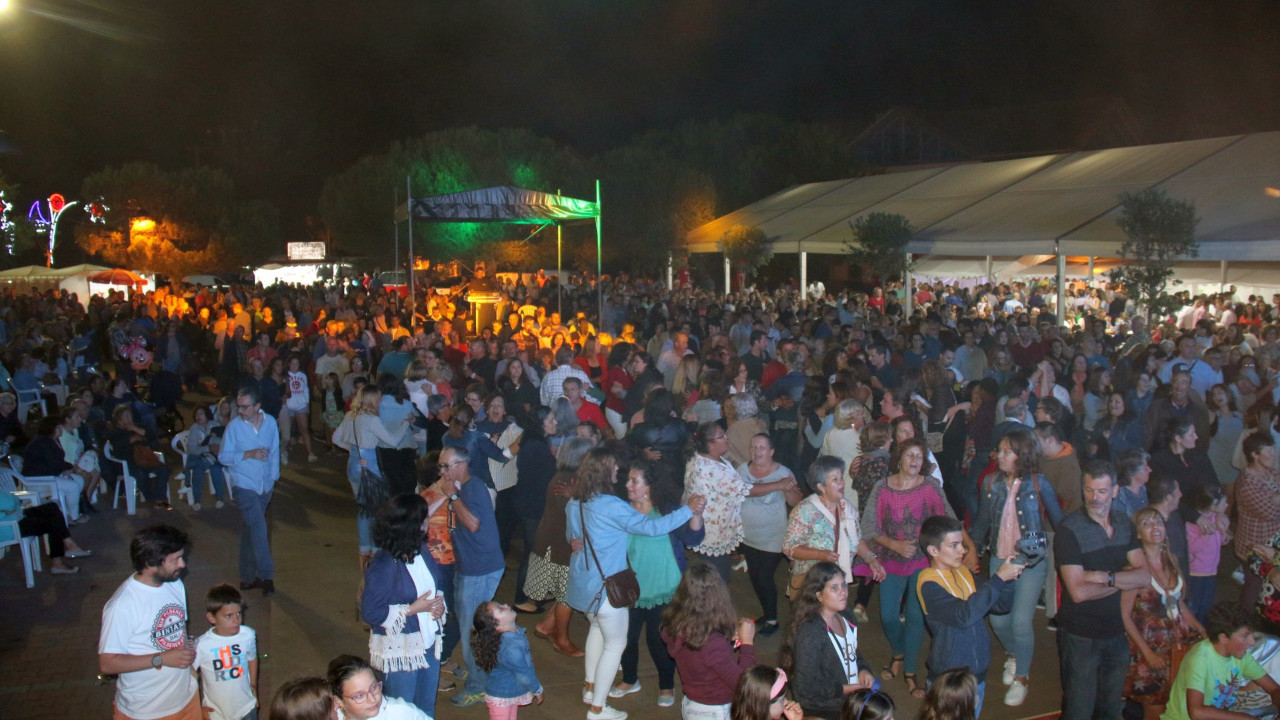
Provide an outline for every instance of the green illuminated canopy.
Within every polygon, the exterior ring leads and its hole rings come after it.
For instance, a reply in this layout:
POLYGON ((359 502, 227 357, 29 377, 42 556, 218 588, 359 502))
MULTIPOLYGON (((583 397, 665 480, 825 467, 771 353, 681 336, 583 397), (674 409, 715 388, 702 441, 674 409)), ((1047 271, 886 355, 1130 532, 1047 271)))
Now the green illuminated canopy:
MULTIPOLYGON (((526 224, 570 223, 596 220, 600 215, 599 204, 549 193, 508 186, 498 186, 487 188, 412 199, 409 208, 414 219, 419 221, 526 224)), ((402 205, 397 216, 403 218, 407 212, 402 205)))

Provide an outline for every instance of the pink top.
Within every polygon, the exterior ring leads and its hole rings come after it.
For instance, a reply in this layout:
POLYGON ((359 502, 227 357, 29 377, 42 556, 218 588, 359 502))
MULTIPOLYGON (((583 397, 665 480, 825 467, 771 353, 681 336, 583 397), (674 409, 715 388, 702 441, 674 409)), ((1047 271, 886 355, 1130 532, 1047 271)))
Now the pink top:
MULTIPOLYGON (((903 491, 892 489, 886 480, 878 481, 870 493, 861 523, 862 537, 880 557, 887 574, 909 576, 917 570, 930 566, 928 557, 918 551, 910 560, 876 543, 873 538, 883 535, 895 540, 907 540, 914 543, 918 540, 920 529, 925 520, 936 515, 955 516, 935 480, 926 477, 921 484, 910 490, 903 491)), ((856 568, 854 574, 861 574, 856 568)))
POLYGON ((1229 540, 1217 526, 1211 533, 1205 533, 1197 522, 1186 522, 1186 531, 1188 546, 1190 574, 1199 577, 1216 576, 1221 554, 1221 548, 1229 540))

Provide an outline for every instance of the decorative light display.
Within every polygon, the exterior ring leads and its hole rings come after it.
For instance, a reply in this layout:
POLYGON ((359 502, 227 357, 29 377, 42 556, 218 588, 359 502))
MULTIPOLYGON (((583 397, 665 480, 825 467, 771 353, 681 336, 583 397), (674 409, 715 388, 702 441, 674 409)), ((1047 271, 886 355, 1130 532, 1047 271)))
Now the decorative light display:
POLYGON ((68 202, 61 194, 55 193, 46 201, 50 216, 45 217, 44 208, 40 201, 34 202, 29 210, 28 218, 38 234, 47 234, 48 239, 46 257, 47 266, 52 268, 53 252, 56 241, 56 232, 58 220, 64 212, 79 205, 78 201, 68 202))
POLYGON ((105 214, 111 210, 104 203, 101 197, 96 201, 89 204, 88 209, 91 223, 106 225, 105 214))
POLYGON ((4 191, 0 191, 0 242, 2 242, 5 250, 8 254, 12 255, 14 250, 14 241, 15 227, 10 214, 12 207, 11 203, 6 199, 4 191))

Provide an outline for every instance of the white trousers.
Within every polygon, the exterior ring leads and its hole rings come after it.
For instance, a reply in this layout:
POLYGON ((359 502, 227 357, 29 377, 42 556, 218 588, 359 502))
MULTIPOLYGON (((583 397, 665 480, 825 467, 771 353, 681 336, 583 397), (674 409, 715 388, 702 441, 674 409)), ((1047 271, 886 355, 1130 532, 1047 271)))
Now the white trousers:
POLYGON ((592 706, 602 707, 606 704, 610 690, 620 665, 622 655, 626 647, 629 622, 629 613, 627 608, 618 609, 611 606, 606 595, 598 612, 587 615, 590 627, 585 647, 585 682, 593 683, 594 692, 592 706))

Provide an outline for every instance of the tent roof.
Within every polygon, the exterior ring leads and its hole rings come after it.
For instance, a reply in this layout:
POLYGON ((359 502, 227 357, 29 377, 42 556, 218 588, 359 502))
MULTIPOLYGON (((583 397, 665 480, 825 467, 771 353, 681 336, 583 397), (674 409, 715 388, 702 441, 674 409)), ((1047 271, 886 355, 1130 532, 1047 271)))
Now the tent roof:
POLYGON ((79 274, 89 274, 100 271, 112 269, 105 266, 89 264, 81 264, 62 268, 49 268, 44 266, 34 265, 20 267, 0 272, 0 280, 25 280, 29 281, 50 280, 61 280, 79 274))
MULTIPOLYGON (((413 216, 416 220, 434 222, 490 222, 524 224, 562 223, 593 220, 601 214, 597 203, 511 186, 497 186, 487 188, 414 199, 410 203, 413 216)), ((397 217, 404 218, 403 205, 397 217)))
POLYGON ((842 253, 851 234, 848 223, 869 212, 901 213, 918 229, 908 247, 912 253, 963 256, 1051 254, 1058 249, 1069 255, 1115 256, 1124 238, 1116 224, 1120 193, 1154 188, 1164 190, 1172 197, 1193 202, 1201 219, 1196 233, 1204 260, 1256 260, 1280 258, 1280 199, 1270 196, 1267 189, 1280 187, 1280 131, 1183 142, 1054 155, 986 163, 963 164, 792 187, 695 229, 685 236, 689 252, 717 252, 717 241, 732 224, 758 225, 773 241, 776 252, 842 253))

